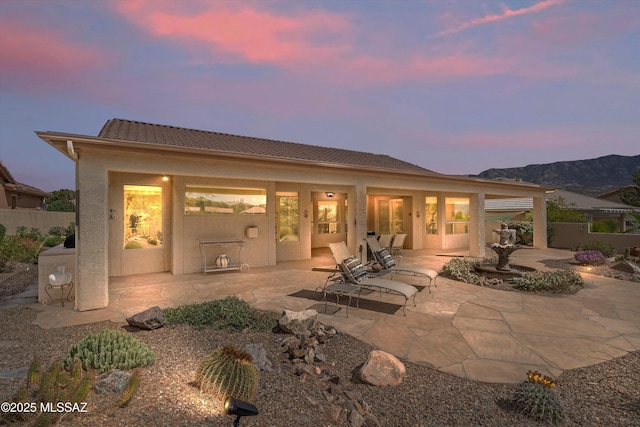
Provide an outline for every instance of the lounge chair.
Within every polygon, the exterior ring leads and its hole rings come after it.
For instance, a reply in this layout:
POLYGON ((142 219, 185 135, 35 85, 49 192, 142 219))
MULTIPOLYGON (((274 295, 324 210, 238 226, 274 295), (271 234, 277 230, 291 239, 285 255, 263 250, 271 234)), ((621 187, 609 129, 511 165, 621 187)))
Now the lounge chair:
MULTIPOLYGON (((394 235, 393 240, 390 246, 389 251, 393 256, 402 255, 403 253, 404 245, 407 235, 408 234, 398 234, 394 235)), ((380 245, 383 247, 387 247, 388 246, 380 245)))
POLYGON ((391 250, 392 243, 394 236, 393 234, 383 234, 379 236, 379 240, 380 246, 388 249, 391 250))
POLYGON ((329 245, 337 265, 336 269, 342 282, 366 288, 374 288, 378 290, 396 294, 405 298, 405 302, 403 306, 403 313, 406 317, 406 305, 408 300, 412 297, 414 306, 416 305, 415 300, 418 289, 411 285, 396 281, 374 278, 370 278, 366 269, 360 260, 356 257, 350 254, 345 242, 331 243, 329 245))
POLYGON ((381 246, 374 236, 370 236, 366 238, 366 240, 373 255, 375 262, 381 266, 383 272, 387 272, 392 274, 392 279, 394 274, 400 275, 411 276, 429 279, 428 286, 429 293, 432 293, 430 288, 432 283, 437 287, 436 281, 438 274, 438 272, 434 270, 424 268, 400 267, 392 255, 390 255, 387 249, 381 246))

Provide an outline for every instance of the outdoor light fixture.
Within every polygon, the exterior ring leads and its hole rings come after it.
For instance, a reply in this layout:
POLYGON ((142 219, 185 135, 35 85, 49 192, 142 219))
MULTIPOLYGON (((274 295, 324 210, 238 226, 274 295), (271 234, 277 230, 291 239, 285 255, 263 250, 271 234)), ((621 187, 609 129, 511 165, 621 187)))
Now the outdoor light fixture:
POLYGON ((253 416, 258 415, 258 409, 253 405, 247 402, 246 402, 232 398, 228 398, 225 402, 225 413, 228 415, 236 415, 237 417, 234 421, 234 427, 239 427, 240 418, 243 416, 253 416))
POLYGON ((162 179, 163 182, 168 182, 170 178, 167 176, 163 176, 162 179))
POLYGON ((329 198, 333 198, 335 196, 335 192, 325 192, 325 195, 329 198))

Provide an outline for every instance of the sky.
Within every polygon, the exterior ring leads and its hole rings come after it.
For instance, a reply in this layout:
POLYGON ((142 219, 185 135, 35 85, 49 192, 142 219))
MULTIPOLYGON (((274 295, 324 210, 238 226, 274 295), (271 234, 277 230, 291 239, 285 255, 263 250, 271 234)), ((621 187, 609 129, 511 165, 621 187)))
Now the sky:
POLYGON ((250 0, 0 0, 0 158, 17 181, 48 191, 75 187, 74 163, 34 135, 36 131, 52 131, 96 136, 108 119, 117 118, 389 155, 443 174, 476 174, 488 169, 594 158, 611 154, 640 155, 640 0, 306 0, 302 1, 250 0))

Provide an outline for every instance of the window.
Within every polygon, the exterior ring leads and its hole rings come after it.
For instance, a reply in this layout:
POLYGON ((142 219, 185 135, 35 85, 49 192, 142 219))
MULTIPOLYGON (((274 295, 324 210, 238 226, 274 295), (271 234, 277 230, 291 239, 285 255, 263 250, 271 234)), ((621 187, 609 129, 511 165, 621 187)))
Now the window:
POLYGON ((462 198, 448 197, 445 199, 446 219, 446 234, 468 234, 469 216, 469 198, 462 198))
POLYGON ((403 199, 377 199, 378 209, 378 235, 401 233, 403 232, 403 199))
POLYGON ((124 249, 144 249, 161 247, 163 238, 162 231, 163 216, 162 215, 162 187, 156 186, 132 185, 124 185, 124 249))
POLYGON ((220 188, 187 186, 185 192, 185 215, 230 215, 234 214, 247 215, 266 215, 266 189, 244 188, 220 188))
POLYGON ((279 242, 290 241, 299 241, 299 233, 298 229, 299 221, 299 210, 298 193, 294 193, 276 192, 276 210, 277 232, 277 237, 279 242))
POLYGON ((426 220, 426 234, 438 234, 438 214, 437 197, 426 197, 425 222, 426 220))

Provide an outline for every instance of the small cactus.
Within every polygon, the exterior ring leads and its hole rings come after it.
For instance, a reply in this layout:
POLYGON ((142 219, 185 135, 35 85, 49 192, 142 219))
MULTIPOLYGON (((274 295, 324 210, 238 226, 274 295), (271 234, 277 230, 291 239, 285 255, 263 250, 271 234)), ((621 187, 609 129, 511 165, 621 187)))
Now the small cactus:
POLYGON ((513 398, 515 406, 523 413, 533 418, 544 421, 559 422, 563 421, 563 408, 561 403, 555 393, 556 382, 549 377, 541 375, 538 371, 529 371, 527 375, 528 379, 517 387, 513 398))
POLYGON ((218 349, 206 356, 197 368, 195 384, 204 392, 209 393, 219 400, 225 400, 228 396, 244 400, 249 400, 255 391, 258 381, 258 373, 250 354, 231 346, 226 346, 218 349))
POLYGON ((126 370, 138 367, 149 366, 155 362, 155 355, 148 347, 129 334, 115 330, 104 330, 86 337, 78 343, 73 345, 66 355, 65 366, 70 367, 74 360, 81 360, 84 370, 95 369, 102 373, 114 369, 126 370))
POLYGON ((40 382, 40 362, 36 359, 34 359, 31 364, 29 368, 27 379, 27 386, 30 386, 36 384, 40 382))
POLYGON ((123 393, 121 398, 116 404, 116 406, 123 407, 127 405, 133 396, 139 388, 141 378, 141 374, 139 370, 135 370, 133 374, 129 381, 128 386, 123 393))

